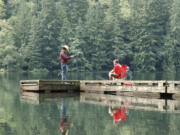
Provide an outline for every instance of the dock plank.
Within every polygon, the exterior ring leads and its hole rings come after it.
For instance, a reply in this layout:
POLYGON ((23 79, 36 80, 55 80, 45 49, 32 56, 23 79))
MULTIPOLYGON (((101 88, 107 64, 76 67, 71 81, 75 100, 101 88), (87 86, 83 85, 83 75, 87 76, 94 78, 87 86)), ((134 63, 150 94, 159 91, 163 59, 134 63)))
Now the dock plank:
POLYGON ((20 80, 20 85, 21 91, 38 92, 52 92, 57 91, 55 92, 73 91, 80 91, 80 82, 78 81, 72 80, 74 81, 68 80, 64 81, 58 80, 22 80, 21 82, 20 80))
POLYGON ((165 91, 165 85, 166 81, 128 81, 124 80, 114 81, 105 81, 107 80, 95 81, 88 80, 86 81, 80 81, 80 89, 83 91, 116 91, 129 91, 146 92, 151 92, 164 93, 165 91))
POLYGON ((171 93, 180 94, 180 81, 168 81, 167 84, 167 93, 171 93))

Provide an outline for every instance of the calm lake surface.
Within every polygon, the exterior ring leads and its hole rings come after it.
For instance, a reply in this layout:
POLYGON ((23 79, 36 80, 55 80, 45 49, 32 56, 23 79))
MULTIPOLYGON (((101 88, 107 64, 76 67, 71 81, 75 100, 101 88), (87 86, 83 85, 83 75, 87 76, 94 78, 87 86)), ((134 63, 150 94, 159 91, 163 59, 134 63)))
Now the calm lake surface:
MULTIPOLYGON (((41 74, 28 74, 12 73, 6 74, 0 73, 0 135, 60 135, 62 134, 60 129, 62 128, 61 121, 62 113, 67 116, 67 121, 73 123, 73 126, 67 126, 66 129, 69 135, 180 135, 180 113, 169 113, 154 111, 147 111, 139 109, 127 109, 127 119, 116 124, 113 122, 113 118, 109 112, 109 107, 96 104, 91 104, 79 102, 79 96, 71 97, 66 97, 57 99, 54 101, 44 102, 37 104, 20 100, 20 90, 19 81, 24 80, 31 79, 29 80, 38 79, 58 79, 57 73, 41 74)), ((180 73, 135 73, 133 80, 180 80, 180 73)), ((69 73, 67 77, 71 80, 93 80, 91 79, 101 80, 108 79, 107 72, 97 73, 92 73, 88 72, 86 73, 69 73)))

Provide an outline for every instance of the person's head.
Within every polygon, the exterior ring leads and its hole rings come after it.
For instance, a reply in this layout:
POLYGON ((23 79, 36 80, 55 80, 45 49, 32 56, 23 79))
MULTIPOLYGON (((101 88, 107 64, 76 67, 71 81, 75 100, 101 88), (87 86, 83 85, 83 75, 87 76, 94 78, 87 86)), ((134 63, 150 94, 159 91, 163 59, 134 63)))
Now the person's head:
POLYGON ((69 51, 69 47, 67 45, 63 45, 62 47, 64 51, 65 50, 67 53, 69 51))
POLYGON ((115 65, 119 64, 119 62, 116 58, 114 61, 113 59, 113 64, 115 65))

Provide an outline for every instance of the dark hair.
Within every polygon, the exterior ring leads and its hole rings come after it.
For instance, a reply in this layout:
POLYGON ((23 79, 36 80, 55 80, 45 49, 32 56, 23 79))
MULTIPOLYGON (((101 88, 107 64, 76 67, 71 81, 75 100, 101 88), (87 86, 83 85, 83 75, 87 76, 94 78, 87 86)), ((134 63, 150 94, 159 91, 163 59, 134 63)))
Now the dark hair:
POLYGON ((114 61, 115 63, 119 63, 118 59, 115 59, 114 61))

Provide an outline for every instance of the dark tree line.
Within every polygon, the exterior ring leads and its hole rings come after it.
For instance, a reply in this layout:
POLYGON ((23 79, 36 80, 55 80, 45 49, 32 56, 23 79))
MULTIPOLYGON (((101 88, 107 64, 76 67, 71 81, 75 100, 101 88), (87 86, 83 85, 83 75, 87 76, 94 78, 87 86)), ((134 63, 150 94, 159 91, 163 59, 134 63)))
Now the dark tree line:
POLYGON ((60 68, 59 53, 62 44, 66 44, 70 46, 70 53, 76 56, 70 63, 71 69, 74 70, 109 70, 112 66, 112 60, 116 58, 122 63, 130 66, 134 71, 177 71, 180 66, 180 0, 137 0, 135 1, 127 0, 74 0, 20 0, 16 1, 12 0, 0 0, 0 69, 10 70, 15 69, 19 69, 27 71, 40 70, 47 70, 52 71, 60 68))

